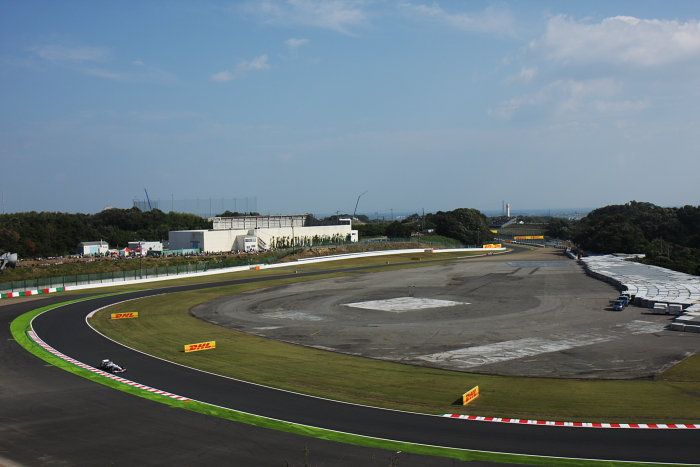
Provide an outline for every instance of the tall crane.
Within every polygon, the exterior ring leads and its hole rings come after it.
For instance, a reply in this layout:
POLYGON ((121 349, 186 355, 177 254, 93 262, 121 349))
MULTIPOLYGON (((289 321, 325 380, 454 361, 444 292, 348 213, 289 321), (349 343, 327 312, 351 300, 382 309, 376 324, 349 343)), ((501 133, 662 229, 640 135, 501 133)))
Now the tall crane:
POLYGON ((152 208, 149 196, 148 195, 146 188, 144 186, 144 191, 145 191, 149 207, 149 211, 153 209, 152 208))

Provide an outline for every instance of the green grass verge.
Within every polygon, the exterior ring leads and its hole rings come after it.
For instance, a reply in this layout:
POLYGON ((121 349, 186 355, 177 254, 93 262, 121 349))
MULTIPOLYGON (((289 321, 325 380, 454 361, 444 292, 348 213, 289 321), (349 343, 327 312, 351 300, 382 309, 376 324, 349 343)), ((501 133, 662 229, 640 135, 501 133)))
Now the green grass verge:
POLYGON ((655 464, 631 462, 557 458, 542 456, 528 456, 515 454, 487 452, 414 444, 368 437, 296 424, 264 417, 215 406, 195 401, 180 401, 139 389, 99 375, 67 362, 46 351, 28 337, 27 333, 31 328, 31 322, 34 317, 44 312, 64 305, 94 298, 92 297, 39 308, 18 317, 11 324, 11 331, 14 339, 28 351, 47 362, 74 374, 113 388, 171 406, 234 421, 305 436, 368 447, 450 458, 466 461, 483 461, 513 464, 571 467, 645 467, 665 464, 655 464))

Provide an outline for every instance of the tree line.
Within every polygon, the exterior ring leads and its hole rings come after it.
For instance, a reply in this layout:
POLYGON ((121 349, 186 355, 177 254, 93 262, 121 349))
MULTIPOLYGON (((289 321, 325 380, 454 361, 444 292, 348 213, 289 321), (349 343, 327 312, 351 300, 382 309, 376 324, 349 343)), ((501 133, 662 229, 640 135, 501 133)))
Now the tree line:
POLYGON ((155 241, 166 240, 170 230, 212 229, 212 223, 201 217, 193 214, 172 212, 166 213, 159 210, 144 211, 135 207, 128 209, 110 208, 95 214, 49 212, 33 212, 5 214, 0 215, 0 251, 16 252, 21 258, 63 256, 77 253, 77 246, 80 242, 104 240, 113 248, 123 248, 131 241, 146 240, 155 241))
POLYGON ((465 245, 473 245, 492 241, 494 237, 488 226, 488 220, 486 216, 476 209, 460 208, 451 211, 432 213, 421 216, 414 214, 400 221, 386 222, 374 222, 352 226, 358 230, 359 238, 385 236, 391 238, 409 238, 414 233, 434 229, 436 235, 451 238, 465 245))
POLYGON ((655 265, 694 275, 700 275, 700 206, 689 206, 666 208, 646 202, 632 201, 623 205, 611 205, 594 210, 573 227, 570 238, 583 249, 605 254, 614 253, 645 253, 642 263, 655 265))

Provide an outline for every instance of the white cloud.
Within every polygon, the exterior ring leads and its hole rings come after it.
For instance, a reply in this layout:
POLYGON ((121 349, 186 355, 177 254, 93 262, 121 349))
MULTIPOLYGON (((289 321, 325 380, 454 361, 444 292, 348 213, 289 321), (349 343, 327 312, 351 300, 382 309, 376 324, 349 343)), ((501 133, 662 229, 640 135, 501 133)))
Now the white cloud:
POLYGON ((615 102, 599 101, 595 101, 591 104, 595 110, 601 113, 621 113, 638 112, 644 110, 650 106, 650 102, 647 100, 642 101, 619 101, 615 102))
POLYGON ((237 69, 239 71, 264 70, 270 69, 270 65, 267 63, 268 59, 268 55, 263 55, 256 58, 251 61, 244 61, 238 64, 237 69))
POLYGON ((298 25, 311 26, 328 29, 343 33, 350 33, 349 28, 365 25, 366 15, 362 8, 365 2, 358 0, 261 0, 247 3, 245 10, 263 17, 267 22, 288 25, 298 25))
POLYGON ((219 82, 228 82, 242 77, 246 75, 248 71, 267 70, 271 68, 268 62, 268 55, 262 55, 250 61, 243 61, 238 64, 235 69, 234 72, 226 71, 219 72, 214 74, 210 77, 212 81, 219 82))
POLYGON ((507 84, 514 82, 528 83, 536 76, 538 72, 538 66, 529 67, 523 66, 519 74, 510 76, 503 81, 507 84))
POLYGON ((596 24, 578 22, 567 16, 559 15, 549 20, 545 34, 538 40, 531 42, 530 47, 534 50, 542 50, 547 58, 568 63, 587 63, 604 62, 642 67, 654 67, 683 61, 700 59, 700 28, 697 21, 680 22, 654 19, 650 20, 624 16, 610 17, 596 24))
POLYGON ((233 80, 236 76, 232 73, 228 71, 224 71, 213 74, 210 79, 216 82, 227 82, 233 80))
POLYGON ((309 43, 311 41, 308 39, 301 39, 291 38, 286 41, 285 41, 289 48, 291 49, 295 49, 300 47, 309 43))
POLYGON ((143 61, 132 61, 129 65, 129 71, 114 70, 105 68, 104 62, 110 62, 110 67, 117 68, 111 48, 73 45, 52 44, 28 48, 34 55, 53 64, 75 72, 97 77, 118 81, 143 82, 171 82, 176 78, 169 72, 153 67, 146 66, 143 61), (139 67, 139 71, 134 71, 134 66, 139 67))
POLYGON ((130 115, 140 120, 147 121, 161 121, 174 120, 184 118, 191 118, 200 117, 204 114, 188 111, 164 111, 162 112, 153 112, 149 113, 145 112, 132 112, 130 115))
MULTIPOLYGON (((622 86, 620 82, 610 78, 579 81, 570 79, 557 81, 544 87, 540 91, 521 97, 501 102, 495 109, 489 109, 488 114, 493 117, 508 120, 514 117, 516 112, 534 108, 543 108, 559 116, 580 112, 590 107, 599 112, 603 112, 606 104, 598 98, 609 98, 621 92, 622 86), (597 98, 596 103, 591 100, 597 98)), ((626 110, 642 110, 646 106, 640 106, 636 109, 628 104, 626 110)), ((615 107, 615 103, 607 102, 609 112, 615 107)), ((617 103, 619 109, 624 108, 623 104, 617 103)))
POLYGON ((311 41, 308 39, 301 39, 291 38, 285 41, 290 50, 291 58, 296 58, 298 55, 298 51, 297 49, 308 44, 311 41))
POLYGON ((429 6, 422 4, 416 5, 408 3, 403 3, 399 5, 405 11, 417 17, 426 18, 436 20, 462 30, 474 32, 487 33, 491 33, 499 35, 514 35, 514 19, 512 13, 508 10, 490 7, 485 9, 484 12, 463 13, 463 12, 452 13, 445 10, 436 2, 429 6))
POLYGON ((46 45, 28 48, 30 51, 42 58, 54 62, 75 62, 98 61, 103 61, 111 57, 111 49, 104 47, 78 46, 54 45, 46 45))

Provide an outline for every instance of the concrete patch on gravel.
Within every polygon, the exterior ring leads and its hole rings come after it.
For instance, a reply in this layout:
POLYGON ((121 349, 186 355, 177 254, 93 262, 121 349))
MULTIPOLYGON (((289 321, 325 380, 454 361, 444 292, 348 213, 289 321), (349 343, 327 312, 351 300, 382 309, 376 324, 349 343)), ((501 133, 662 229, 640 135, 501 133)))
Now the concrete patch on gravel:
MULTIPOLYGON (((273 312, 263 313, 260 315, 262 318, 281 319, 285 319, 305 321, 322 321, 326 318, 302 312, 294 311, 280 311, 278 312, 273 312)), ((279 327, 267 327, 267 329, 275 329, 279 327)))
POLYGON ((417 359, 433 363, 448 361, 454 366, 466 369, 489 364, 547 353, 561 351, 583 346, 613 340, 613 336, 580 335, 575 337, 556 339, 528 338, 460 349, 417 357, 417 359))
POLYGON ((655 333, 663 331, 667 328, 668 324, 650 322, 641 320, 635 320, 631 322, 623 324, 622 326, 633 334, 655 333))
POLYGON ((352 303, 345 304, 346 306, 365 309, 392 312, 402 312, 425 309, 445 307, 449 307, 457 305, 469 305, 469 303, 444 300, 410 297, 400 297, 398 298, 352 303))

